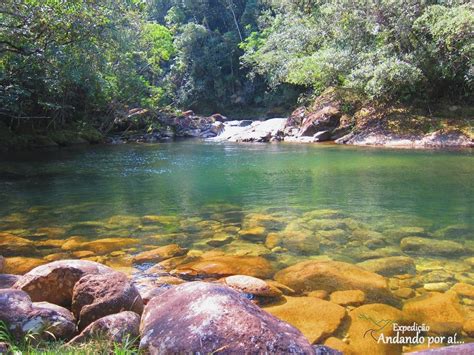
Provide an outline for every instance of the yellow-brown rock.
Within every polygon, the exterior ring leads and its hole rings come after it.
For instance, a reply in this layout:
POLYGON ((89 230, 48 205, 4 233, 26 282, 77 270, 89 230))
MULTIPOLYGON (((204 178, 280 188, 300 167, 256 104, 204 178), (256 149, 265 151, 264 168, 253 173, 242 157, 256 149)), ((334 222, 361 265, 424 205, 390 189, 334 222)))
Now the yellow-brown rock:
POLYGON ((129 238, 105 238, 92 241, 86 241, 85 238, 79 237, 71 237, 62 245, 62 249, 67 251, 78 250, 84 250, 93 252, 97 255, 101 255, 110 253, 114 251, 123 249, 139 243, 140 241, 139 239, 129 238))
POLYGON ((142 222, 145 224, 165 224, 165 225, 177 223, 180 219, 176 216, 156 215, 147 215, 142 218, 142 222))
POLYGON ((176 244, 172 244, 164 246, 158 248, 143 252, 138 254, 133 257, 133 262, 138 263, 155 262, 159 262, 173 257, 182 256, 186 254, 188 250, 180 247, 176 244))
POLYGON ((393 307, 383 304, 371 304, 364 305, 353 310, 349 313, 351 322, 348 331, 348 336, 350 341, 349 346, 349 354, 371 354, 398 355, 402 353, 402 344, 386 344, 382 341, 378 341, 381 337, 396 336, 392 324, 394 323, 403 324, 403 315, 401 311, 393 307))
POLYGON ((474 338, 474 318, 470 318, 464 323, 463 328, 464 331, 469 337, 474 338))
POLYGON ((349 290, 362 290, 366 294, 368 302, 374 303, 388 303, 397 304, 398 302, 389 290, 387 280, 382 276, 374 273, 352 264, 342 262, 322 260, 310 260, 301 262, 277 272, 275 276, 276 280, 288 286, 298 292, 302 292, 316 290, 325 290, 329 292, 349 290))
POLYGON ((474 286, 469 284, 463 283, 457 283, 450 289, 455 292, 460 296, 463 297, 471 298, 474 299, 474 286))
POLYGON ((285 296, 285 303, 267 307, 263 309, 280 319, 294 326, 303 333, 310 343, 319 343, 334 333, 341 324, 346 313, 344 308, 333 303, 312 297, 293 297, 285 296))
POLYGON ((349 346, 344 342, 340 339, 335 337, 330 337, 324 341, 324 345, 330 348, 338 351, 344 354, 345 355, 351 354, 351 352, 349 346))
POLYGON ((19 237, 9 233, 0 233, 0 251, 4 256, 8 256, 23 255, 26 253, 30 254, 31 252, 35 250, 35 246, 33 242, 27 239, 19 237))
POLYGON ((243 229, 238 232, 240 238, 253 242, 260 242, 265 240, 266 236, 266 231, 264 227, 253 227, 251 228, 243 229))
POLYGON ((44 227, 36 229, 36 232, 40 234, 45 234, 48 238, 53 239, 55 239, 60 238, 64 236, 66 232, 66 228, 56 227, 44 227))
POLYGON ((257 296, 264 297, 270 297, 270 298, 282 296, 282 292, 277 288, 269 284, 265 281, 251 276, 243 275, 235 275, 226 277, 223 281, 226 285, 241 292, 257 296))
POLYGON ((49 254, 43 258, 49 262, 53 262, 54 261, 66 259, 70 258, 70 255, 67 253, 52 253, 54 254, 49 254))
POLYGON ((426 324, 430 326, 430 333, 441 335, 451 335, 461 331, 465 318, 463 309, 459 302, 458 295, 454 292, 450 291, 445 293, 429 292, 421 296, 411 299, 404 304, 403 310, 406 320, 410 323, 415 322, 419 324, 426 324))
POLYGON ((263 279, 270 278, 274 275, 274 270, 271 264, 267 260, 262 257, 254 256, 237 256, 224 255, 205 258, 203 257, 196 261, 181 265, 176 270, 176 272, 181 273, 181 272, 188 273, 196 276, 207 277, 222 277, 234 275, 245 275, 252 276, 263 279))
POLYGON ((72 255, 77 258, 84 258, 91 257, 95 256, 94 252, 86 250, 79 250, 74 252, 73 251, 72 255))
POLYGON ((36 267, 47 263, 47 261, 42 259, 25 257, 5 257, 5 263, 3 272, 7 274, 13 274, 22 275, 28 272, 36 267))
POLYGON ((334 303, 338 304, 342 306, 360 306, 365 302, 366 296, 364 292, 360 290, 348 290, 346 291, 337 291, 333 292, 330 296, 330 301, 334 303))

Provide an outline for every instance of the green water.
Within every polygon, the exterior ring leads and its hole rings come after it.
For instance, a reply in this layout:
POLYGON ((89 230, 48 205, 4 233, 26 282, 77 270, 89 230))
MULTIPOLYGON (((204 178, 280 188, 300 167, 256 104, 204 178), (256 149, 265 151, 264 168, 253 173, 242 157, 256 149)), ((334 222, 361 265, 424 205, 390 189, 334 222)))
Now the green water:
MULTIPOLYGON (((101 262, 131 274, 138 288, 154 283, 158 274, 149 274, 152 263, 138 264, 131 257, 142 251, 174 243, 190 250, 186 256, 165 260, 158 272, 192 279, 193 262, 215 266, 214 257, 230 260, 217 274, 197 274, 198 278, 215 279, 216 275, 228 275, 233 267, 246 266, 233 273, 244 273, 265 278, 277 271, 306 260, 325 259, 354 263, 377 262, 391 256, 408 256, 413 264, 404 270, 369 269, 387 277, 388 286, 401 302, 434 290, 444 292, 460 282, 474 285, 474 155, 472 150, 457 151, 393 150, 324 145, 282 144, 233 144, 207 143, 190 140, 165 144, 100 146, 6 155, 0 158, 0 254, 7 256, 7 265, 18 257, 30 257, 36 263, 71 258, 84 258, 101 262), (406 249, 404 240, 422 240, 424 244, 406 249), (3 238, 9 238, 10 242, 1 244, 3 238)), ((457 303, 467 318, 474 316, 474 300, 461 294, 457 303)), ((315 321, 303 315, 300 325, 315 321)), ((20 266, 30 263, 21 258, 20 266)), ((415 318, 419 324, 427 320, 415 318)), ((464 336, 462 341, 473 341, 464 336)))
POLYGON ((89 147, 85 149, 64 149, 60 151, 13 154, 0 158, 0 215, 23 212, 32 207, 41 206, 40 212, 26 216, 30 223, 29 228, 42 225, 101 219, 115 215, 177 214, 184 215, 200 215, 209 212, 207 205, 226 203, 243 212, 265 208, 287 210, 336 209, 362 220, 376 224, 389 223, 412 225, 419 223, 433 229, 454 224, 466 224, 472 226, 474 222, 474 155, 472 151, 453 152, 397 150, 327 146, 276 144, 217 144, 186 141, 158 145, 89 147))

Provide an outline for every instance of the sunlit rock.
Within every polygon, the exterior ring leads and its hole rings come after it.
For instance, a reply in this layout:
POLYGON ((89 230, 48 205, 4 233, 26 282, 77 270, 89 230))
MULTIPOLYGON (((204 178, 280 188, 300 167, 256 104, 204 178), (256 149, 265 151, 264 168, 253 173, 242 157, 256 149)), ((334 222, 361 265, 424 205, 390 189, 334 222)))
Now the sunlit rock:
POLYGON ((87 342, 99 338, 103 341, 110 342, 111 347, 115 343, 122 343, 129 342, 139 337, 139 332, 140 316, 134 312, 128 311, 124 311, 119 313, 106 316, 95 321, 89 325, 78 335, 71 340, 67 345, 75 345, 87 342))
POLYGON ((176 244, 167 245, 147 251, 138 254, 133 257, 133 262, 138 263, 142 263, 149 262, 156 263, 173 257, 182 256, 187 253, 188 249, 182 248, 176 244))
POLYGON ((226 285, 238 291, 256 296, 273 298, 275 297, 279 297, 283 294, 279 289, 269 284, 263 280, 253 277, 245 275, 236 275, 227 277, 222 280, 226 285))
POLYGON ((141 338, 140 347, 142 351, 153 353, 174 353, 193 352, 212 353, 220 349, 228 353, 245 353, 251 351, 257 353, 313 353, 311 346, 301 333, 293 327, 277 319, 253 304, 239 293, 223 285, 198 282, 193 282, 176 286, 153 298, 146 306, 141 320, 140 331, 141 338))
POLYGON ((288 286, 298 292, 317 290, 325 290, 329 292, 349 290, 361 290, 365 292, 367 297, 368 302, 397 303, 394 297, 389 290, 387 281, 383 276, 373 273, 362 268, 348 263, 333 261, 325 261, 311 260, 298 263, 276 273, 275 280, 288 286))
POLYGON ((343 306, 359 306, 363 304, 366 300, 366 296, 364 292, 360 290, 349 290, 345 291, 336 291, 331 294, 329 300, 333 303, 343 306))
POLYGON ((112 269, 104 265, 90 261, 80 260, 61 260, 37 267, 21 277, 14 287, 27 292, 33 301, 38 302, 44 301, 66 307, 71 304, 72 294, 73 288, 76 282, 83 276, 87 274, 108 273, 112 272, 112 269))
POLYGON ((403 313, 399 310, 393 307, 383 304, 367 304, 350 311, 349 316, 351 321, 348 331, 349 345, 350 353, 359 354, 378 354, 397 355, 402 353, 402 344, 393 344, 387 343, 377 340, 396 335, 393 329, 392 323, 404 324, 403 317, 403 313))
POLYGON ((202 258, 196 261, 181 265, 174 271, 179 274, 181 273, 204 277, 221 277, 233 275, 246 275, 264 279, 273 277, 274 269, 270 263, 265 259, 261 257, 249 256, 237 256, 223 255, 214 257, 202 258))
POLYGON ((22 275, 39 266, 47 263, 47 261, 43 259, 24 257, 8 257, 5 259, 5 263, 3 272, 6 273, 13 274, 22 275))
POLYGON ((30 254, 35 251, 35 243, 27 239, 20 237, 7 233, 0 233, 0 250, 3 256, 10 256, 30 254))
POLYGON ((274 306, 264 307, 265 310, 278 318, 294 326, 302 332, 311 343, 318 343, 331 335, 337 330, 346 314, 346 310, 342 307, 333 303, 312 297, 293 297, 285 296, 284 301, 280 304, 274 306))
POLYGON ((416 271, 415 264, 413 259, 409 257, 399 256, 393 256, 395 257, 390 257, 374 259, 369 260, 356 264, 359 266, 369 271, 371 271, 384 276, 390 276, 404 274, 414 274, 416 271))
POLYGON ((106 274, 92 274, 84 275, 74 286, 72 296, 72 304, 71 309, 78 320, 79 330, 83 329, 96 320, 107 315, 118 313, 124 310, 132 311, 140 315, 143 310, 143 302, 136 288, 132 285, 124 274, 117 272, 111 272, 106 274))
POLYGON ((457 294, 454 292, 439 293, 435 292, 430 292, 407 301, 404 305, 403 310, 406 320, 410 323, 415 322, 419 324, 426 324, 430 326, 430 333, 441 335, 451 335, 461 331, 465 319, 464 312, 458 298, 457 294))

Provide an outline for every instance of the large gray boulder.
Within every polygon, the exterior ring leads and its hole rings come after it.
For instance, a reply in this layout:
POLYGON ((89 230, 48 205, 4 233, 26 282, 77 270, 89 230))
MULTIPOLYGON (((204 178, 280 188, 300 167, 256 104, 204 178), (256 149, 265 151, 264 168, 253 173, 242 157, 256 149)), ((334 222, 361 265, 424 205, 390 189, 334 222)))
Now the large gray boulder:
POLYGON ((218 351, 222 353, 301 353, 310 354, 315 352, 309 343, 299 330, 267 313, 252 303, 238 292, 226 286, 218 284, 201 282, 191 282, 174 287, 154 298, 146 305, 142 318, 140 328, 141 341, 140 349, 151 354, 172 353, 190 353, 194 352, 211 353, 218 351))

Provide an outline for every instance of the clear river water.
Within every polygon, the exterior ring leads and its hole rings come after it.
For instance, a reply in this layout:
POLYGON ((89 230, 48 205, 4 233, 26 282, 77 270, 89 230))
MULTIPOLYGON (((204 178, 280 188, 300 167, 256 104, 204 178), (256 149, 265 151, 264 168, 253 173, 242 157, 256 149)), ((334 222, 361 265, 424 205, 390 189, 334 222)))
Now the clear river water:
MULTIPOLYGON (((189 249, 196 257, 227 255, 261 257, 269 261, 277 271, 305 260, 332 259, 354 264, 396 256, 407 256, 413 260, 416 270, 402 270, 416 280, 409 285, 414 291, 408 298, 422 294, 425 286, 443 293, 457 283, 474 284, 474 150, 440 151, 362 148, 336 145, 214 143, 190 140, 150 145, 110 145, 2 155, 0 159, 0 231, 33 242, 32 247, 15 249, 11 244, 3 252, 8 257, 25 257, 50 261, 66 258, 87 258, 132 271, 147 268, 133 263, 126 258, 141 251, 173 243, 189 249), (89 244, 98 240, 104 244, 89 244)), ((384 269, 381 273, 389 278, 392 290, 402 289, 392 271, 384 269)), ((464 304, 471 313, 474 302, 466 300, 464 304)), ((180 258, 168 268, 179 268, 180 258)))

